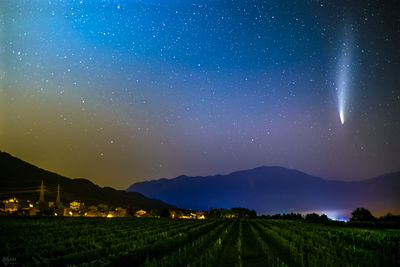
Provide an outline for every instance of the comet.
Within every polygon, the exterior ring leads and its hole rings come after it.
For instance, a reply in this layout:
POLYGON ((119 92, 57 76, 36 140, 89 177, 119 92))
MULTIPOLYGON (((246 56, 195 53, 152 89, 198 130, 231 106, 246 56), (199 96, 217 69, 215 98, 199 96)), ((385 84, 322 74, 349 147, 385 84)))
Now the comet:
POLYGON ((351 56, 350 45, 351 41, 346 41, 342 43, 341 55, 337 67, 338 72, 337 83, 336 91, 337 91, 339 116, 342 126, 345 122, 346 118, 347 103, 349 82, 350 64, 351 56))
POLYGON ((344 113, 342 112, 340 112, 340 119, 343 126, 344 123, 344 113))

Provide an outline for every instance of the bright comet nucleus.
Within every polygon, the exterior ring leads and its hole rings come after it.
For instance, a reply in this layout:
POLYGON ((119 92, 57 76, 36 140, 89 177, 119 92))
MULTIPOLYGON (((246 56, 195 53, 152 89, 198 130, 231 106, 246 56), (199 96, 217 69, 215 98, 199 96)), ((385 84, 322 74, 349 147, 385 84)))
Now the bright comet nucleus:
POLYGON ((344 113, 342 112, 340 112, 340 119, 342 124, 344 124, 344 113))

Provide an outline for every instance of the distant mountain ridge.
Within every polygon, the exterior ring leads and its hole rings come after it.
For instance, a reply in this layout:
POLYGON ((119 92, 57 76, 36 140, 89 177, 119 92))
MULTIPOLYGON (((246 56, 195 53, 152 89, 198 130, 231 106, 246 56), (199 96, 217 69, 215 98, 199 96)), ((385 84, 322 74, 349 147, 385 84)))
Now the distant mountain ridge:
POLYGON ((223 207, 228 208, 238 206, 254 209, 260 214, 267 214, 274 213, 337 210, 348 211, 360 206, 370 208, 374 213, 395 212, 400 212, 400 172, 392 173, 366 180, 350 182, 327 180, 298 171, 281 167, 263 167, 239 171, 224 175, 219 175, 203 177, 195 177, 181 176, 171 179, 162 179, 135 183, 126 190, 139 192, 149 197, 153 197, 183 208, 202 209, 207 209, 211 207, 223 207))
POLYGON ((0 198, 16 197, 22 199, 28 199, 32 201, 37 201, 39 197, 39 192, 35 192, 35 188, 39 187, 43 179, 46 188, 52 188, 54 189, 45 193, 45 201, 55 201, 56 197, 56 193, 55 189, 59 183, 61 190, 61 202, 68 202, 76 200, 84 201, 87 204, 98 204, 103 203, 112 206, 131 206, 140 208, 157 209, 172 207, 168 204, 158 200, 148 198, 141 194, 136 192, 127 192, 123 190, 117 190, 110 187, 101 187, 86 179, 79 178, 77 179, 71 179, 39 168, 10 155, 4 152, 0 152, 0 198))

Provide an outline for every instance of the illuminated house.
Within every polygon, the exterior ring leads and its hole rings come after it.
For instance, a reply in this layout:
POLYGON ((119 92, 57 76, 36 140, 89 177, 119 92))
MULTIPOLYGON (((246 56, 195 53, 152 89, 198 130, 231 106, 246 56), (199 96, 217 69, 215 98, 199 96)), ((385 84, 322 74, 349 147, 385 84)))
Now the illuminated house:
POLYGON ((91 217, 103 217, 107 215, 105 215, 101 212, 99 211, 97 206, 92 205, 88 207, 86 213, 85 211, 84 216, 91 217))
POLYGON ((38 209, 34 208, 30 209, 29 210, 29 215, 31 216, 38 215, 36 214, 40 211, 38 209))
POLYGON ((169 209, 169 211, 170 217, 174 219, 175 218, 182 218, 180 217, 184 216, 183 212, 178 210, 169 209))
POLYGON ((138 210, 135 214, 136 217, 142 217, 147 214, 147 211, 143 210, 138 210))
POLYGON ((72 210, 79 211, 82 207, 83 209, 83 203, 76 201, 72 201, 74 202, 70 202, 70 209, 72 210))
POLYGON ((196 212, 196 219, 205 219, 205 217, 204 212, 198 211, 200 212, 196 212))
POLYGON ((172 217, 173 219, 178 217, 176 211, 172 210, 169 210, 170 215, 171 219, 172 217))
MULTIPOLYGON (((191 212, 186 214, 182 214, 178 216, 178 218, 183 219, 205 219, 205 217, 204 212, 200 211, 196 212, 191 212)), ((170 216, 173 218, 175 217, 170 216)))
POLYGON ((65 208, 63 211, 63 216, 71 216, 72 212, 69 208, 65 208), (71 215, 70 213, 71 211, 71 215))
POLYGON ((18 202, 20 202, 15 198, 11 198, 7 200, 5 200, 3 201, 4 205, 4 211, 7 212, 14 212, 18 210, 19 206, 18 202))
POLYGON ((26 201, 21 203, 20 201, 19 206, 19 210, 22 212, 19 214, 23 215, 27 215, 31 216, 36 215, 39 211, 40 210, 35 207, 35 205, 29 200, 26 201))
POLYGON ((120 207, 119 207, 112 211, 109 211, 107 215, 108 218, 117 217, 125 217, 127 213, 126 209, 124 209, 120 207))
POLYGON ((102 213, 97 211, 92 211, 90 210, 84 213, 84 216, 89 217, 103 217, 103 214, 102 213))
MULTIPOLYGON (((82 214, 78 211, 70 208, 66 208, 64 209, 63 210, 63 216, 74 217, 80 217, 81 215, 82 214)), ((60 215, 62 214, 57 214, 60 215)))
POLYGON ((117 207, 114 212, 115 217, 125 217, 127 214, 127 210, 123 208, 119 207, 117 207))
POLYGON ((224 216, 226 218, 236 218, 237 216, 238 215, 234 214, 229 213, 224 216))

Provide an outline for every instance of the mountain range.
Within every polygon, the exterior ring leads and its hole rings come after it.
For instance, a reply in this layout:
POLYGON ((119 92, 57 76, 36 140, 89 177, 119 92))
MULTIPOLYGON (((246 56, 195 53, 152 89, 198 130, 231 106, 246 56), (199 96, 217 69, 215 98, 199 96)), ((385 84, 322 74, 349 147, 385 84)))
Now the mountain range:
POLYGON ((364 207, 369 209, 376 215, 383 215, 388 212, 400 213, 400 172, 390 173, 377 177, 359 181, 335 181, 309 175, 300 171, 279 167, 262 167, 234 172, 226 175, 219 175, 203 177, 189 177, 184 175, 171 179, 161 179, 135 183, 129 187, 127 191, 114 189, 110 187, 101 187, 86 179, 71 179, 49 171, 44 170, 10 155, 0 151, 0 198, 14 197, 36 201, 39 197, 38 189, 42 181, 47 189, 45 196, 46 201, 55 201, 58 184, 61 188, 61 201, 68 202, 75 200, 79 200, 89 205, 103 203, 112 206, 129 206, 148 209, 161 209, 175 207, 200 210, 205 210, 211 207, 220 208, 243 207, 257 210, 257 214, 271 214, 276 213, 321 211, 326 213, 333 212, 336 217, 347 214, 356 207, 364 207))
POLYGON ((153 209, 160 209, 173 207, 163 202, 155 199, 151 199, 137 192, 127 192, 123 190, 117 190, 110 187, 101 187, 86 179, 71 179, 42 169, 23 161, 4 152, 0 152, 0 198, 16 197, 20 199, 35 201, 39 200, 39 193, 38 189, 43 181, 47 190, 45 193, 45 201, 56 201, 57 185, 60 185, 61 202, 70 202, 76 200, 81 201, 88 205, 101 203, 113 206, 120 206, 125 207, 130 206, 138 208, 153 209))
POLYGON ((279 167, 260 167, 255 169, 238 171, 225 175, 219 175, 203 177, 195 177, 181 176, 171 179, 162 179, 135 183, 126 190, 138 192, 150 197, 159 199, 182 208, 201 209, 208 209, 212 207, 221 207, 225 208, 238 207, 244 207, 256 210, 258 214, 266 214, 296 212, 324 212, 333 214, 333 217, 347 217, 352 209, 359 207, 369 208, 375 215, 382 215, 387 212, 400 213, 400 172, 391 173, 370 179, 359 181, 342 181, 328 180, 310 175, 296 170, 279 167))

